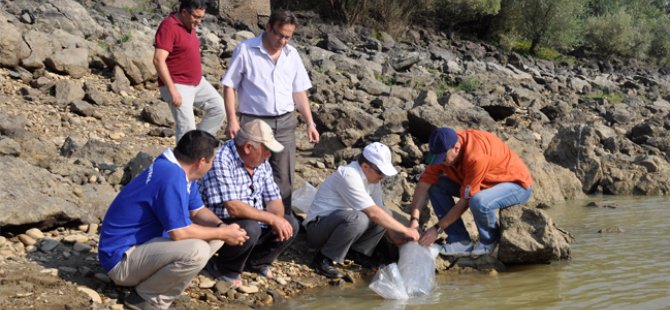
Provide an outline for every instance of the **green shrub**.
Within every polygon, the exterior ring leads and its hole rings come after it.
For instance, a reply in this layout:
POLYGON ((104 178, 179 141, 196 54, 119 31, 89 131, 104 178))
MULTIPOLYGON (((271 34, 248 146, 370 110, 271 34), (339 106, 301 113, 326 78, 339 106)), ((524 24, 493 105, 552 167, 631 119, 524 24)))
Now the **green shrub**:
POLYGON ((456 24, 472 22, 476 20, 479 17, 487 15, 496 15, 500 11, 501 5, 501 0, 433 0, 430 6, 434 14, 436 24, 448 29, 453 28, 456 24))
POLYGON ((477 78, 473 77, 466 77, 460 81, 458 85, 458 89, 460 89, 468 93, 471 93, 475 91, 479 88, 481 84, 479 80, 477 78))
POLYGON ((523 38, 530 42, 529 53, 536 54, 541 46, 562 50, 569 50, 579 43, 582 28, 581 17, 585 0, 510 0, 503 3, 500 15, 496 23, 499 31, 517 33, 523 38))
POLYGON ((598 90, 585 95, 585 97, 592 100, 599 99, 604 99, 611 103, 615 104, 620 103, 623 101, 623 97, 621 93, 617 92, 607 92, 598 90))

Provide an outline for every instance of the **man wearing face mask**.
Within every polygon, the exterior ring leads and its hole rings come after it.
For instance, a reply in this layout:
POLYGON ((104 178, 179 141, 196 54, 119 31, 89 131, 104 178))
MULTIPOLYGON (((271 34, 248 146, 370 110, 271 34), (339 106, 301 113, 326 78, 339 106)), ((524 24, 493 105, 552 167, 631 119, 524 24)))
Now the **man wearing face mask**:
POLYGON ((287 11, 277 11, 272 13, 263 33, 257 37, 243 41, 235 49, 226 73, 220 81, 224 86, 224 98, 227 116, 226 134, 230 137, 235 137, 241 125, 255 119, 261 119, 268 123, 274 132, 276 138, 285 148, 282 152, 274 153, 270 159, 276 182, 280 189, 286 212, 291 213, 291 196, 296 160, 296 144, 295 133, 297 122, 294 111, 298 111, 307 125, 307 136, 310 143, 319 142, 319 134, 313 120, 306 90, 312 87, 309 77, 297 50, 288 44, 298 24, 297 16, 287 11), (236 112, 240 114, 238 122, 236 112))
POLYGON ((499 235, 496 210, 527 202, 530 197, 532 181, 530 172, 521 159, 498 137, 488 132, 471 129, 457 132, 450 128, 437 128, 429 138, 430 153, 427 162, 427 166, 416 187, 412 202, 410 227, 418 228, 420 212, 429 197, 439 223, 424 232, 419 242, 424 246, 430 246, 442 231, 447 233, 447 244, 440 246, 440 254, 450 256, 462 256, 492 254, 495 249, 499 235), (479 243, 474 246, 460 216, 469 208, 471 209, 479 234, 479 243), (461 197, 456 204, 453 197, 461 197))
POLYGON ((171 14, 161 22, 155 36, 155 50, 153 62, 158 74, 159 89, 162 99, 168 103, 176 124, 176 138, 178 142, 183 134, 196 128, 193 106, 198 107, 204 111, 205 115, 197 128, 216 136, 226 116, 222 97, 218 92, 202 75, 202 71, 200 51, 200 41, 196 33, 195 29, 202 21, 205 16, 207 4, 207 0, 181 0, 178 11, 171 14))

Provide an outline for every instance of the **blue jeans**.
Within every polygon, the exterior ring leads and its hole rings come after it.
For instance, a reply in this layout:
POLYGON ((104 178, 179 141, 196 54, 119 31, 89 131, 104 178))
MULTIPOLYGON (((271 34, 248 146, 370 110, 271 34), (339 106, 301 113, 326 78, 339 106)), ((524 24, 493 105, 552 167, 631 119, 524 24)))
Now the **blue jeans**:
MULTIPOLYGON (((500 209, 527 202, 532 192, 531 188, 526 189, 515 183, 508 182, 506 183, 500 183, 488 189, 482 190, 473 196, 469 201, 469 207, 473 215, 475 223, 478 229, 480 241, 485 244, 490 244, 496 242, 498 238, 497 216, 496 209, 500 209)), ((439 219, 444 218, 455 204, 454 197, 460 197, 460 185, 452 181, 445 176, 442 176, 437 183, 431 186, 429 190, 429 196, 434 210, 439 219)), ((471 240, 469 235, 461 218, 444 229, 448 236, 448 242, 467 241, 471 240)))

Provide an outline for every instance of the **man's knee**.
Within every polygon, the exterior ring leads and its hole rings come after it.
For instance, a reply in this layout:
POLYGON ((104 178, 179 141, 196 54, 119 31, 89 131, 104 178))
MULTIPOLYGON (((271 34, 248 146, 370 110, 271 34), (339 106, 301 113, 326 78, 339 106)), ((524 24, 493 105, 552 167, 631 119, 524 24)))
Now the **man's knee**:
POLYGON ((300 227, 298 220, 292 215, 291 214, 287 214, 283 217, 287 220, 291 226, 293 231, 293 236, 291 237, 295 238, 298 235, 300 227))
POLYGON ((249 242, 253 244, 255 244, 260 237, 262 232, 262 230, 258 222, 259 221, 244 219, 246 220, 241 220, 236 222, 240 227, 246 231, 249 238, 245 243, 249 242))

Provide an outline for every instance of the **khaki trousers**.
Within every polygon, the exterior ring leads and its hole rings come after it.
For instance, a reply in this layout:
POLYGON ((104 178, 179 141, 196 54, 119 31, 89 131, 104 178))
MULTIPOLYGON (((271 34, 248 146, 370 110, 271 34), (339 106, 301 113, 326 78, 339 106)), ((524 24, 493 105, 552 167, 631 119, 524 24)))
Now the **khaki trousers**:
POLYGON ((115 284, 122 286, 134 286, 138 295, 162 309, 167 309, 170 305, 185 289, 190 283, 191 279, 202 270, 211 256, 223 245, 223 241, 218 240, 206 241, 198 239, 189 239, 177 241, 161 237, 157 237, 143 244, 133 247, 126 252, 123 258, 108 274, 115 284))

